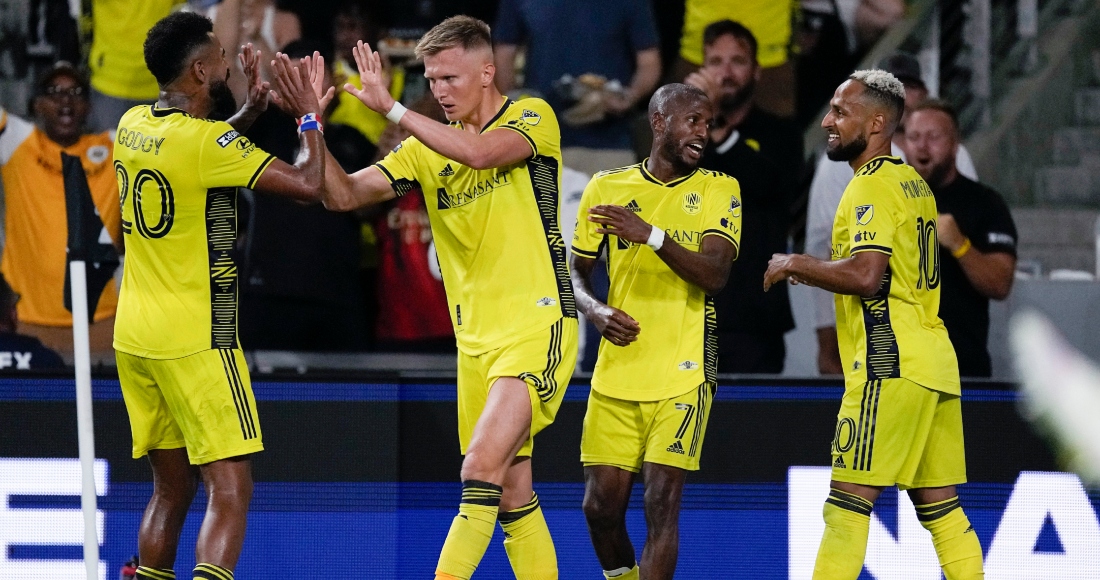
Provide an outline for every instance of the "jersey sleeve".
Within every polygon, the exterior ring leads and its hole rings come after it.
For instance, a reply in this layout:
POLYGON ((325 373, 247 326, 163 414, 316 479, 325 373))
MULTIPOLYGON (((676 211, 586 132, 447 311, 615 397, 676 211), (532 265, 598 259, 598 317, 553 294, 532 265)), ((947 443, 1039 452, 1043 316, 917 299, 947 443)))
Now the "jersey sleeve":
POLYGON ((572 242, 572 252, 586 258, 597 259, 600 252, 600 246, 603 242, 604 236, 595 232, 599 225, 587 219, 588 209, 600 204, 599 188, 597 179, 591 179, 585 188, 578 207, 572 242))
POLYGON ((705 213, 702 237, 717 235, 729 241, 734 247, 734 261, 739 254, 739 243, 741 234, 742 212, 742 207, 739 184, 735 178, 721 175, 707 191, 704 201, 705 213))
POLYGON ((28 121, 11 114, 0 105, 0 166, 8 163, 16 149, 33 133, 34 125, 28 121))
POLYGON ((970 236, 975 247, 984 252, 993 252, 1006 253, 1015 257, 1017 253, 1018 234, 1009 209, 1001 197, 995 192, 987 190, 988 202, 984 210, 986 216, 983 231, 970 236))
POLYGON ((397 197, 401 197, 413 190, 422 190, 416 172, 419 149, 424 146, 414 137, 408 137, 394 148, 389 154, 375 164, 390 183, 397 197))
POLYGON ((519 132, 528 142, 532 149, 532 156, 544 155, 549 156, 557 156, 560 152, 560 130, 556 116, 551 107, 543 99, 533 98, 519 100, 507 109, 498 128, 519 132))
POLYGON ((844 199, 838 211, 846 212, 850 215, 844 216, 849 225, 848 233, 851 237, 851 254, 866 251, 875 251, 892 256, 895 235, 902 219, 903 209, 896 193, 891 191, 887 183, 874 176, 857 176, 850 183, 844 194, 844 199))
POLYGON ((210 125, 208 129, 201 135, 200 160, 197 169, 201 184, 208 189, 224 187, 244 187, 252 189, 264 170, 275 160, 274 156, 261 149, 227 123, 217 122, 210 125))

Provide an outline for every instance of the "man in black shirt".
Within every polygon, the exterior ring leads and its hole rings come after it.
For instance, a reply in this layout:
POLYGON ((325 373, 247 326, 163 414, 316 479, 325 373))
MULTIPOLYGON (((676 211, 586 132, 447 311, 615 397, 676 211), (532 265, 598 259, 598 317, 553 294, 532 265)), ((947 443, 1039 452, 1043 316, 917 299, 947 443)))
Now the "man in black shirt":
POLYGON ((802 157, 802 137, 790 123, 754 107, 752 97, 760 71, 756 58, 756 41, 752 33, 739 23, 726 20, 710 24, 704 31, 704 65, 685 81, 705 90, 718 109, 708 145, 699 166, 736 177, 741 188, 742 215, 741 254, 732 267, 727 286, 714 298, 718 327, 718 371, 726 373, 781 373, 785 355, 784 334, 794 327, 786 285, 777 286, 765 294, 761 282, 772 254, 787 252, 787 236, 791 220, 790 210, 802 157))
POLYGON ((997 192, 959 174, 955 162, 959 141, 957 116, 951 106, 939 101, 928 101, 914 108, 908 117, 903 145, 908 161, 930 186, 935 196, 939 214, 936 233, 943 249, 940 253, 941 296, 940 313, 955 348, 961 376, 988 377, 992 374, 987 346, 989 319, 989 299, 1003 300, 1010 292, 1015 273, 1017 231, 1005 202, 997 192))

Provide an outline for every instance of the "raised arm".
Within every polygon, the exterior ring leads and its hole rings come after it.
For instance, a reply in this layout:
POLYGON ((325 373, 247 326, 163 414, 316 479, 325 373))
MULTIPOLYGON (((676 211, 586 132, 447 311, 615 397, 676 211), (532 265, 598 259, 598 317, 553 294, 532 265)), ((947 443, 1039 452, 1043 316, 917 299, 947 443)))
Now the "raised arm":
MULTIPOLYGON (((300 132, 300 149, 293 166, 277 159, 272 162, 256 181, 255 189, 262 192, 285 196, 302 201, 313 202, 321 200, 325 179, 325 162, 327 153, 322 133, 310 124, 320 122, 315 120, 303 123, 300 132)), ((293 66, 287 56, 279 53, 272 62, 278 94, 276 102, 285 112, 299 119, 310 113, 319 120, 321 109, 311 86, 306 68, 293 66)))
MULTIPOLYGON (((414 111, 405 111, 400 120, 400 126, 421 141, 424 145, 443 156, 474 169, 487 169, 509 165, 531 157, 534 152, 528 140, 516 131, 500 129, 478 134, 456 130, 414 111)), ((395 101, 389 93, 379 54, 360 40, 353 51, 361 77, 362 90, 350 84, 344 86, 344 90, 355 96, 368 107, 384 116, 393 108, 395 101)))
MULTIPOLYGON (((663 241, 656 254, 682 279, 703 289, 705 293, 712 296, 721 291, 727 281, 736 250, 733 244, 724 237, 713 235, 704 237, 698 252, 688 250, 662 232, 663 241)), ((601 225, 595 232, 599 234, 613 235, 635 244, 647 244, 653 230, 652 226, 624 207, 612 205, 600 205, 588 209, 588 220, 601 225)))
POLYGON ((822 260, 803 254, 774 254, 771 260, 763 282, 765 292, 774 284, 788 278, 794 283, 801 283, 818 287, 837 294, 854 295, 865 297, 874 296, 880 288, 884 274, 889 262, 889 255, 875 251, 861 251, 847 258, 831 261, 822 260))
POLYGON ((251 42, 241 47, 241 51, 238 56, 238 60, 244 73, 247 84, 245 95, 245 102, 239 111, 226 121, 239 132, 245 133, 262 113, 266 111, 269 103, 270 83, 261 80, 259 69, 262 53, 254 47, 251 42))
POLYGON ((956 257, 970 284, 983 296, 996 300, 1002 300, 1007 297, 1013 284, 1015 275, 1016 257, 1010 253, 995 251, 984 252, 973 246, 970 241, 960 230, 952 214, 940 214, 938 220, 938 235, 939 243, 956 257))
POLYGON ((638 322, 623 311, 601 302, 595 295, 591 286, 591 274, 597 260, 573 253, 571 257, 571 279, 578 308, 597 328, 603 337, 616 346, 626 346, 636 340, 641 328, 638 322))

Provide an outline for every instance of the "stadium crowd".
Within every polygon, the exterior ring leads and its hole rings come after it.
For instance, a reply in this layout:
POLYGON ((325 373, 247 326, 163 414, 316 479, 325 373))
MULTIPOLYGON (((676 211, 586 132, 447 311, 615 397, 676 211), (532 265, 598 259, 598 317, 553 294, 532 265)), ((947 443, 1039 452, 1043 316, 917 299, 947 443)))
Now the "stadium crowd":
MULTIPOLYGON (((734 176, 740 183, 744 217, 741 251, 723 291, 716 296, 719 373, 780 373, 785 357, 784 335, 795 326, 785 284, 765 294, 760 283, 772 255, 798 249, 826 258, 832 217, 851 170, 841 162, 806 163, 802 133, 865 52, 904 13, 904 0, 768 2, 609 0, 414 2, 230 0, 92 0, 78 19, 54 9, 50 36, 25 42, 52 47, 46 59, 20 61, 31 79, 26 107, 11 97, 0 101, 0 160, 5 206, 2 274, 13 290, 18 330, 72 360, 71 313, 66 309, 65 190, 57 153, 80 157, 103 228, 100 243, 113 246, 125 261, 111 147, 160 147, 140 136, 115 134, 118 120, 130 107, 155 101, 159 90, 142 57, 142 43, 150 26, 173 11, 190 10, 209 15, 229 60, 247 42, 262 53, 260 77, 273 80, 268 57, 280 50, 295 58, 318 52, 326 56, 330 84, 361 86, 351 47, 360 38, 380 50, 391 96, 425 116, 445 120, 431 96, 412 48, 420 34, 445 17, 462 11, 492 23, 497 88, 511 98, 545 98, 561 121, 563 173, 558 212, 563 233, 569 240, 582 190, 596 172, 636 163, 648 155, 652 139, 644 109, 655 89, 668 82, 685 82, 705 91, 717 113, 700 167, 734 176)), ((432 196, 407 195, 374 207, 340 213, 245 191, 237 208, 239 232, 237 247, 240 343, 247 349, 335 352, 455 352, 454 337, 426 208, 432 196)), ((907 107, 922 111, 922 132, 912 140, 900 129, 893 154, 907 156, 955 215, 956 231, 941 241, 954 258, 944 273, 944 319, 956 345, 964 375, 989 376, 985 343, 988 316, 970 314, 1009 293, 1014 267, 1015 228, 1000 196, 980 185, 946 103, 925 106, 920 67, 906 54, 881 63, 906 84, 907 107)), ((376 162, 408 134, 340 89, 323 114, 327 147, 348 173, 376 162)), ((289 163, 297 153, 294 119, 272 106, 244 134, 262 149, 289 163)), ((92 361, 113 361, 112 330, 118 294, 114 280, 93 285, 92 361)), ((830 293, 818 291, 819 371, 840 375, 830 293)), ((232 58, 229 86, 238 105, 253 99, 240 60, 232 58)), ((581 366, 591 369, 600 335, 591 324, 581 331, 581 366)), ((597 268, 592 280, 598 294, 607 291, 607 273, 597 268)))

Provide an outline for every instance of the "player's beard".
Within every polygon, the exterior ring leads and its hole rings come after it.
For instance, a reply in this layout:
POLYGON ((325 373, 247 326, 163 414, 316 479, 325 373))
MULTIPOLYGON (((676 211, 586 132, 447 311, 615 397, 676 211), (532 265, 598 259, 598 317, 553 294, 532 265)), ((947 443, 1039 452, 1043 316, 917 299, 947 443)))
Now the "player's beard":
POLYGON ((237 103, 226 81, 211 81, 208 93, 213 105, 209 117, 214 120, 222 121, 226 121, 236 113, 237 109, 237 103))
POLYGON ((697 164, 694 160, 686 159, 683 154, 687 140, 679 141, 673 136, 671 130, 666 130, 663 139, 664 142, 660 149, 664 157, 668 160, 678 175, 687 175, 696 169, 697 164))
POLYGON ((850 161, 856 158, 866 150, 868 143, 867 139, 865 135, 860 135, 848 143, 839 145, 832 149, 827 148, 826 153, 828 158, 833 161, 850 161))

